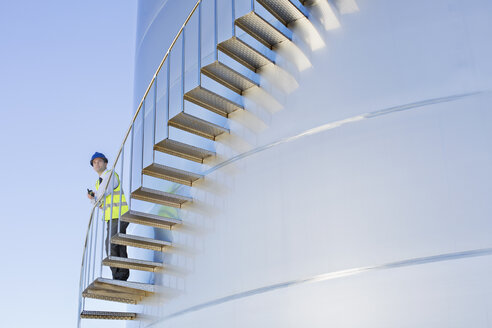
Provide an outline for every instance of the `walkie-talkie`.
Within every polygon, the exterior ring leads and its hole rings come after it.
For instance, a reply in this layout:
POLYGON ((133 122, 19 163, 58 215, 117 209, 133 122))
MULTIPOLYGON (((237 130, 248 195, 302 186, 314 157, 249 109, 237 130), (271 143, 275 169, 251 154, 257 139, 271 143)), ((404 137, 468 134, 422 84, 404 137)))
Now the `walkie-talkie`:
POLYGON ((96 196, 95 195, 93 191, 89 189, 87 189, 87 193, 92 197, 96 196))

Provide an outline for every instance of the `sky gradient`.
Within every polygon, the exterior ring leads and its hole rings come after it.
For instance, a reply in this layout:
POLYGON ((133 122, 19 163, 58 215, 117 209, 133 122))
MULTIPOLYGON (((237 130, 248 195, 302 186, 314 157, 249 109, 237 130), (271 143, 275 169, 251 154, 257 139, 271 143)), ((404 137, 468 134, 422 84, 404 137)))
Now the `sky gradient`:
MULTIPOLYGON (((97 176, 89 165, 90 156, 96 151, 105 153, 112 160, 120 145, 132 115, 134 51, 137 1, 96 1, 92 0, 81 2, 54 0, 42 1, 0 1, 0 77, 2 127, 0 133, 2 157, 0 172, 3 185, 1 199, 3 236, 0 240, 3 261, 0 273, 0 285, 4 299, 0 308, 2 327, 72 327, 76 325, 78 284, 82 251, 91 206, 86 197, 86 188, 93 186, 97 176)), ((102 322, 94 322, 94 326, 100 326, 102 322)))

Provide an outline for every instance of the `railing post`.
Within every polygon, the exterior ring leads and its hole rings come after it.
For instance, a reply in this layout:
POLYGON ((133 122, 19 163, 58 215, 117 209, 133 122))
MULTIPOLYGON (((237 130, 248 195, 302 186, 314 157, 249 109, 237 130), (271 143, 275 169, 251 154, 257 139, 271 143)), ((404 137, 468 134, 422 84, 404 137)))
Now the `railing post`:
POLYGON ((200 86, 201 84, 201 53, 202 33, 202 25, 201 6, 201 1, 198 8, 198 40, 199 38, 198 45, 198 80, 200 86))
POLYGON ((156 143, 156 128, 157 124, 156 122, 157 102, 157 75, 155 76, 154 89, 154 101, 153 120, 153 134, 152 153, 152 163, 156 162, 155 161, 155 155, 154 146, 156 143))
POLYGON ((96 268, 97 254, 97 250, 98 242, 97 244, 98 238, 98 227, 94 219, 92 223, 94 231, 93 251, 92 258, 93 256, 92 271, 92 279, 94 280, 96 276, 96 268))
POLYGON ((142 142, 141 161, 141 187, 143 187, 143 179, 144 159, 144 150, 145 142, 144 144, 145 138, 144 140, 145 133, 144 129, 145 125, 145 115, 146 105, 145 107, 146 98, 145 98, 142 105, 142 142))
MULTIPOLYGON (((171 59, 171 55, 168 56, 167 67, 167 121, 169 121, 170 119, 170 74, 171 64, 170 66, 171 59)), ((170 138, 169 127, 169 123, 167 122, 167 134, 166 138, 170 138)))
POLYGON ((91 280, 91 271, 92 253, 92 242, 94 229, 93 228, 93 224, 91 224, 90 231, 89 243, 88 262, 88 275, 89 283, 91 280))
POLYGON ((232 2, 232 36, 235 36, 236 35, 235 30, 235 0, 231 0, 232 2))
POLYGON ((134 130, 134 121, 131 126, 131 130, 130 157, 130 163, 129 172, 130 176, 129 187, 129 208, 131 208, 131 203, 132 183, 132 178, 133 174, 132 170, 133 156, 134 130))
POLYGON ((185 34, 186 28, 183 29, 182 40, 182 69, 181 67, 182 81, 181 89, 182 97, 182 110, 184 113, 184 102, 185 82, 185 34))
MULTIPOLYGON (((110 233, 107 228, 106 219, 106 197, 104 197, 104 200, 102 210, 102 214, 103 228, 105 232, 106 230, 106 239, 107 237, 109 241, 109 233, 110 233)), ((109 255, 110 253, 108 249, 108 254, 106 254, 109 258, 109 255)), ((102 244, 104 245, 104 238, 102 244)), ((104 252, 104 247, 103 250, 104 252)), ((102 275, 101 276, 102 278, 102 275)))
MULTIPOLYGON (((97 253, 97 249, 98 243, 97 245, 98 237, 98 223, 97 218, 96 216, 95 220, 93 216, 92 223, 93 227, 95 224, 95 235, 94 248, 93 265, 92 264, 93 270, 93 278, 94 280, 95 273, 96 267, 95 269, 97 253)), ((92 214, 94 215, 94 213, 92 214)))
POLYGON ((102 277, 102 271, 104 255, 104 243, 105 245, 104 239, 105 233, 104 221, 103 219, 101 223, 100 216, 99 206, 97 207, 97 211, 96 220, 98 225, 100 224, 102 225, 101 234, 101 259, 100 264, 99 277, 102 277))
POLYGON ((122 203, 123 203, 122 197, 123 193, 123 179, 124 173, 123 175, 124 165, 124 148, 123 146, 121 157, 121 168, 119 180, 119 188, 120 186, 119 195, 119 206, 118 221, 117 230, 118 234, 120 232, 121 220, 122 203))
POLYGON ((255 9, 255 0, 251 0, 251 10, 254 11, 255 9))
MULTIPOLYGON (((111 255, 111 240, 112 234, 111 236, 113 221, 112 223, 112 218, 114 203, 114 190, 113 185, 111 180, 107 182, 109 183, 107 184, 111 183, 111 193, 110 212, 109 221, 108 240, 108 259, 111 255)), ((115 178, 114 171, 113 173, 113 179, 115 178)), ((104 208, 104 216, 106 212, 104 208)))
POLYGON ((217 62, 218 58, 218 46, 217 48, 218 42, 218 23, 217 10, 218 12, 217 5, 217 0, 214 0, 214 35, 215 53, 215 59, 217 62))
MULTIPOLYGON (((89 280, 88 267, 89 267, 87 263, 88 263, 89 253, 86 249, 85 255, 84 266, 84 290, 88 285, 89 280)), ((90 233, 90 231, 87 232, 90 233)), ((88 245, 87 243, 86 245, 88 245)), ((90 227, 89 228, 90 230, 90 227)))

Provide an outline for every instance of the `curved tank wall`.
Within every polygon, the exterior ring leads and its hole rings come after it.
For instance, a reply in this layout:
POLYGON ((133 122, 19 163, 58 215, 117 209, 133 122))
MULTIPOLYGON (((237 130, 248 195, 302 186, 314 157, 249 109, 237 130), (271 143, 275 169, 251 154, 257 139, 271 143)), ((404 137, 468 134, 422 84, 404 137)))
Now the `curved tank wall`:
POLYGON ((182 0, 178 1, 164 0, 147 0, 138 2, 137 27, 136 39, 135 62, 134 101, 134 109, 138 106, 149 83, 158 66, 174 37, 179 30, 196 1, 192 0, 182 0))
MULTIPOLYGON (((290 49, 281 50, 276 60, 283 72, 261 72, 261 83, 270 95, 245 94, 245 111, 234 112, 226 124, 232 133, 218 137, 215 158, 205 163, 204 178, 191 188, 180 190, 193 196, 193 203, 175 213, 183 220, 183 226, 171 232, 145 231, 173 241, 177 248, 163 259, 174 271, 148 278, 179 292, 171 296, 164 290, 162 299, 153 299, 136 308, 147 315, 143 321, 127 324, 131 327, 403 327, 490 327, 492 314, 491 252, 492 174, 492 44, 492 2, 485 0, 356 1, 359 10, 344 14, 340 9, 344 0, 329 2, 335 13, 333 28, 326 31, 315 17, 313 23, 323 38, 315 52, 302 45, 302 28, 293 36, 306 56, 305 62, 293 64, 290 49)), ((135 92, 135 103, 138 103, 161 58, 195 1, 157 1, 139 0, 135 92)))

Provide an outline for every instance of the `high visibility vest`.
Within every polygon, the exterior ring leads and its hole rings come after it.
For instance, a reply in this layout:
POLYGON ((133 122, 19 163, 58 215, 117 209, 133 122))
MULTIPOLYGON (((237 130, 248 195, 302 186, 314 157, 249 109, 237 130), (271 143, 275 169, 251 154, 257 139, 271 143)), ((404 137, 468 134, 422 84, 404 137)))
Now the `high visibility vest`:
MULTIPOLYGON (((113 172, 114 178, 116 178, 118 182, 118 186, 114 190, 112 196, 109 187, 108 188, 109 195, 107 195, 104 203, 102 204, 104 212, 105 221, 109 221, 111 214, 111 204, 114 204, 112 208, 112 219, 118 219, 120 214, 120 205, 121 207, 121 216, 128 211, 128 206, 125 197, 122 191, 121 194, 121 203, 120 200, 120 194, 121 186, 118 174, 115 172, 113 172)), ((98 190, 100 185, 99 179, 97 180, 95 188, 98 190)), ((109 170, 106 174, 107 178, 111 174, 109 170)))

